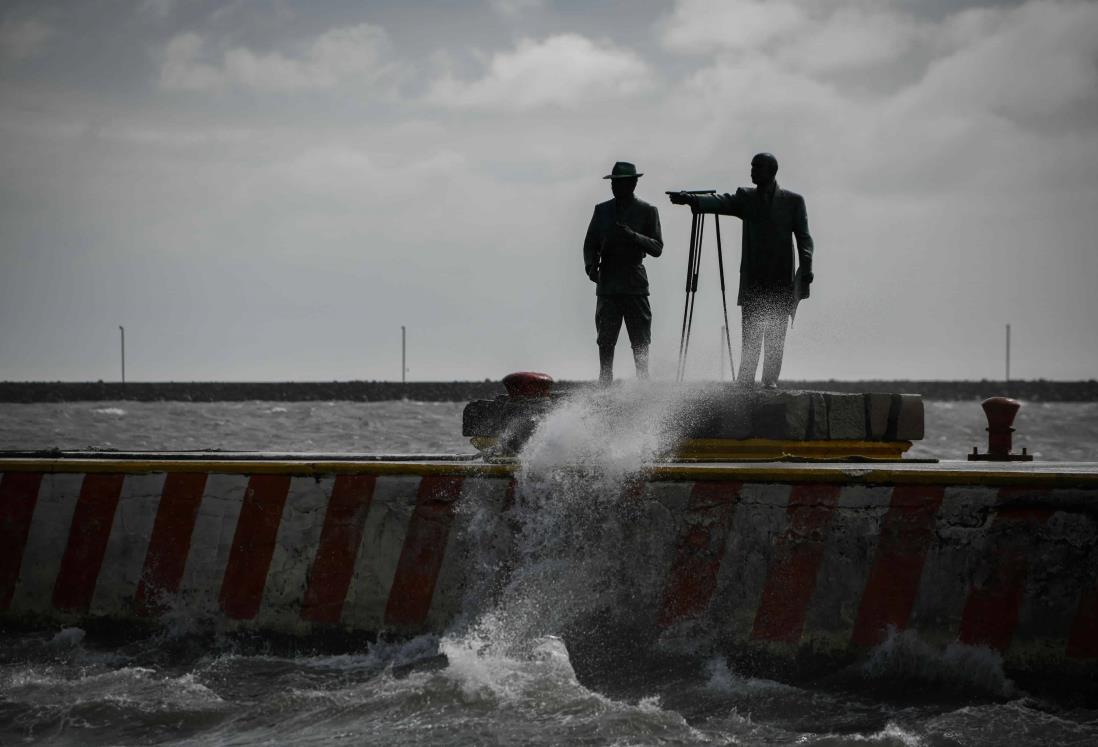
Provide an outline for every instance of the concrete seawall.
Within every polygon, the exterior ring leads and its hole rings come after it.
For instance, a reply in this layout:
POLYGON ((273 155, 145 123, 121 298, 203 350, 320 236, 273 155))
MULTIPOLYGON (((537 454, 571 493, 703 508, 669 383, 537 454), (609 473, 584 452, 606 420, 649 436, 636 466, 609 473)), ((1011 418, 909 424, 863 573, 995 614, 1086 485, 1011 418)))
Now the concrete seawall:
MULTIPOLYGON (((879 469, 846 465, 667 465, 654 465, 644 482, 624 488, 617 528, 630 578, 592 580, 628 592, 621 599, 637 627, 656 637, 704 636, 729 655, 845 662, 859 657, 883 640, 890 628, 915 631, 929 645, 965 644, 999 651, 1009 671, 1089 677, 1098 673, 1098 480, 1093 465, 1052 469, 964 465, 899 465, 879 469)), ((504 548, 516 485, 511 466, 430 462, 325 462, 286 459, 235 462, 0 459, 0 620, 78 624, 97 619, 152 623, 164 615, 205 620, 225 630, 254 630, 303 635, 335 630, 402 635, 442 630, 469 602, 485 540, 485 516, 504 548)))

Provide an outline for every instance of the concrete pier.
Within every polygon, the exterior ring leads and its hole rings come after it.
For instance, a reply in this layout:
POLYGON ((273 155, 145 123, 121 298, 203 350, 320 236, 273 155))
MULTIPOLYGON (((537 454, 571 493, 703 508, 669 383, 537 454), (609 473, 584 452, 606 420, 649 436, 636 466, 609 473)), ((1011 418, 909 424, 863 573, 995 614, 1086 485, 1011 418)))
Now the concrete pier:
MULTIPOLYGON (((893 630, 911 630, 930 645, 980 646, 1001 656, 1008 671, 1092 679, 1098 672, 1098 476, 1097 465, 656 463, 622 499, 620 556, 636 575, 629 589, 629 617, 653 639, 704 638, 732 657, 751 655, 792 665, 809 659, 840 664, 861 658, 893 630)), ((329 460, 319 456, 212 461, 172 459, 170 455, 132 455, 128 458, 0 458, 0 621, 9 624, 77 625, 109 620, 155 625, 162 616, 188 616, 225 630, 255 630, 306 636, 336 631, 396 635, 442 630, 462 609, 465 592, 476 584, 487 516, 502 548, 507 546, 509 512, 519 489, 513 464, 445 461, 329 460)))

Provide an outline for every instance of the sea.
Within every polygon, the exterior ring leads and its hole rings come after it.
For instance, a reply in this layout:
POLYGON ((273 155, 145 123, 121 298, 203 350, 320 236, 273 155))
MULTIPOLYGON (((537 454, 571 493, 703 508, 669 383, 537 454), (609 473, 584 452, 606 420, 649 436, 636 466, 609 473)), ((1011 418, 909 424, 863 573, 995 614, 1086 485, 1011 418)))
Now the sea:
MULTIPOLYGON (((468 525, 484 549, 462 613, 446 632, 417 638, 316 644, 222 634, 199 621, 177 617, 150 631, 68 628, 0 629, 0 744, 78 745, 484 744, 585 745, 1098 745, 1098 688, 1067 690, 1012 681, 991 649, 954 645, 941 651, 908 632, 892 634, 861 662, 807 679, 769 678, 742 670, 701 635, 664 643, 639 642, 628 635, 630 581, 644 525, 619 507, 620 481, 664 446, 669 402, 645 402, 643 393, 622 386, 613 407, 595 407, 578 396, 550 413, 519 457, 520 498, 505 521, 521 537, 521 549, 508 575, 499 573, 499 526, 470 501, 468 525), (567 465, 584 464, 583 480, 567 465)), ((461 431, 462 403, 386 402, 302 402, 146 403, 123 401, 0 405, 0 449, 202 450, 397 454, 474 453, 461 431)), ((1098 403, 1028 403, 1016 419, 1015 447, 1046 461, 1098 461, 1098 403)), ((961 459, 976 446, 986 448, 985 421, 978 402, 926 402, 926 437, 908 453, 922 458, 961 459)))

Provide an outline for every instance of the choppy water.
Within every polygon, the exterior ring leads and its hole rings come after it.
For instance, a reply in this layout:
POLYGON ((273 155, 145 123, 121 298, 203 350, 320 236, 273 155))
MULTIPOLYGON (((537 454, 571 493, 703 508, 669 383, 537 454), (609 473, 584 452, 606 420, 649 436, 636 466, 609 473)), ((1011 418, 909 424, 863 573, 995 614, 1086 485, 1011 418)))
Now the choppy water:
MULTIPOLYGON (((444 635, 350 647, 336 653, 290 653, 280 641, 228 639, 183 619, 142 638, 89 635, 78 629, 7 632, 0 639, 0 743, 107 744, 809 744, 813 745, 1098 744, 1098 696, 1030 692, 1004 675, 998 656, 985 649, 957 646, 938 651, 909 634, 890 637, 866 662, 809 682, 788 683, 748 676, 719 655, 705 636, 643 644, 628 637, 630 607, 649 585, 638 576, 648 518, 620 505, 620 481, 675 434, 668 402, 644 402, 625 388, 608 409, 583 401, 563 407, 548 419, 523 453, 517 504, 504 518, 465 504, 481 570, 467 595, 464 613, 444 635), (513 570, 506 578, 497 573, 502 537, 520 536, 513 570), (587 469, 583 475, 559 466, 579 462, 587 469)), ((230 449, 397 452, 468 451, 460 432, 460 405, 412 403, 122 403, 0 405, 0 448, 230 449)), ((1017 443, 1046 458, 1098 460, 1098 408, 1094 404, 1027 405, 1019 418, 1017 443)), ((928 403, 927 438, 919 454, 957 458, 984 439, 982 414, 976 403, 928 403)))

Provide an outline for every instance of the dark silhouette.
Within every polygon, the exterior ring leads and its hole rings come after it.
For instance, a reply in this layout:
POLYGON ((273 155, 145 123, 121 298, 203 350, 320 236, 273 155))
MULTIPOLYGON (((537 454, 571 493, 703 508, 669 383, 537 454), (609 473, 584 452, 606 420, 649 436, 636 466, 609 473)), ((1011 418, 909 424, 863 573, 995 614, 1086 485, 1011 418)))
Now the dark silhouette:
POLYGON ((596 325, 600 364, 600 383, 607 384, 612 381, 614 349, 624 320, 633 352, 638 378, 648 378, 648 353, 651 336, 651 310, 648 297, 649 287, 643 260, 646 255, 657 257, 662 254, 663 245, 658 211, 655 207, 635 197, 634 192, 640 175, 632 163, 618 162, 605 178, 610 180, 614 199, 596 205, 584 242, 584 261, 587 275, 597 286, 596 325))
POLYGON ((756 188, 738 188, 735 194, 709 195, 673 193, 669 196, 673 204, 689 204, 695 212, 724 214, 742 218, 743 224, 738 303, 741 307, 743 347, 738 381, 745 384, 753 384, 761 349, 765 345, 762 382, 765 387, 775 388, 780 374, 787 325, 800 300, 808 297, 812 279, 813 242, 808 229, 805 203, 802 196, 779 187, 775 179, 778 168, 777 158, 768 153, 760 153, 751 160, 751 179, 756 188), (793 236, 796 240, 799 263, 794 274, 793 236))

